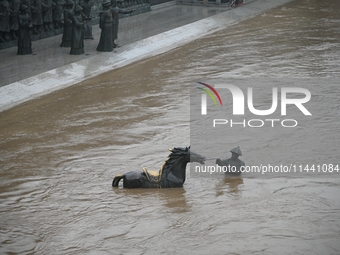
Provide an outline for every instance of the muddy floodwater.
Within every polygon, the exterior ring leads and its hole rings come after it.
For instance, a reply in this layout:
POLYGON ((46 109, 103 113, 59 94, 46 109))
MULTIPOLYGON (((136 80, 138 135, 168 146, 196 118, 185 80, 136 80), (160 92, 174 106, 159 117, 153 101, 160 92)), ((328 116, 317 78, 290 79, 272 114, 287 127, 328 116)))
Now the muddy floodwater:
MULTIPOLYGON (((190 145, 189 88, 194 80, 209 78, 247 77, 316 78, 340 79, 340 2, 336 0, 298 0, 272 10, 165 54, 124 67, 9 110, 0 114, 0 254, 260 254, 340 254, 340 177, 315 175, 301 177, 253 178, 246 174, 239 178, 197 178, 189 175, 183 189, 131 190, 111 187, 112 178, 117 174, 142 168, 159 169, 169 153, 167 148, 190 145)), ((326 107, 313 108, 313 116, 317 116, 318 121, 313 128, 318 129, 315 147, 310 149, 321 153, 320 159, 340 165, 339 105, 340 87, 320 84, 318 96, 322 96, 326 107)), ((276 154, 265 143, 247 144, 242 159, 249 165, 260 157, 276 154)), ((297 145, 307 142, 304 137, 296 136, 293 140, 282 137, 276 140, 288 149, 280 156, 284 162, 297 145)), ((234 135, 232 144, 226 144, 226 151, 214 156, 228 157, 230 148, 242 140, 234 135)), ((311 154, 307 152, 298 154, 300 160, 307 163, 311 154)))

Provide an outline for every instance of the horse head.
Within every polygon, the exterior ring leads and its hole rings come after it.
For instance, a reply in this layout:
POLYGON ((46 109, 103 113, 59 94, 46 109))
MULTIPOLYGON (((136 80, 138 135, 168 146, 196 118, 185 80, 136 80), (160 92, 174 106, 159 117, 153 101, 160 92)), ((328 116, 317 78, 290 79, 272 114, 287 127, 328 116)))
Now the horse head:
POLYGON ((204 162, 206 159, 207 158, 197 153, 190 151, 190 145, 188 149, 190 152, 190 162, 197 162, 201 164, 204 164, 204 162))
POLYGON ((172 153, 168 156, 168 158, 167 162, 171 164, 174 160, 175 159, 179 160, 180 159, 184 161, 185 163, 192 162, 199 162, 200 164, 204 164, 204 162, 206 159, 207 158, 197 153, 190 151, 190 146, 188 147, 183 147, 185 148, 177 147, 168 150, 172 153))
POLYGON ((205 157, 198 154, 190 151, 190 146, 184 148, 176 147, 172 149, 168 149, 171 151, 171 154, 169 155, 167 160, 163 166, 162 171, 167 177, 166 177, 169 181, 173 183, 177 183, 177 187, 179 187, 183 185, 185 181, 186 177, 186 167, 187 163, 192 162, 198 162, 202 164, 204 164, 204 162, 206 158, 205 157), (171 177, 174 176, 176 177, 171 177))

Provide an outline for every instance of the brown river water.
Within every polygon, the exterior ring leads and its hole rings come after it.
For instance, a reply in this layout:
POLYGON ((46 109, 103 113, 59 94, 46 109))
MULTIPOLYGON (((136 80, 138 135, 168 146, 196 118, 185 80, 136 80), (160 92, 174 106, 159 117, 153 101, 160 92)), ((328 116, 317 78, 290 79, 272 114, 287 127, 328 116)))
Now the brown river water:
MULTIPOLYGON (((189 88, 194 80, 210 77, 279 77, 283 79, 291 77, 320 79, 329 77, 340 80, 340 0, 298 0, 267 12, 170 52, 110 72, 82 83, 29 102, 0 114, 0 254, 301 254, 340 254, 340 177, 318 174, 302 177, 252 178, 245 174, 238 178, 196 178, 189 175, 183 189, 131 190, 111 187, 112 178, 117 174, 146 167, 157 170, 169 154, 168 147, 190 146, 189 88)), ((339 103, 340 87, 321 85, 315 91, 323 105, 313 108, 313 116, 317 116, 315 147, 310 149, 321 163, 339 163, 339 103)), ((265 142, 246 146, 242 159, 248 164, 256 162, 257 158, 275 154, 265 142)), ((285 146, 287 153, 275 156, 285 159, 290 156, 289 149, 306 142, 305 137, 299 136, 286 140, 282 136, 275 141, 285 146)), ((299 152, 299 159, 306 163, 310 160, 310 154, 299 152)), ((236 136, 229 148, 242 139, 236 136)), ((204 151, 195 151, 204 155, 204 151)))

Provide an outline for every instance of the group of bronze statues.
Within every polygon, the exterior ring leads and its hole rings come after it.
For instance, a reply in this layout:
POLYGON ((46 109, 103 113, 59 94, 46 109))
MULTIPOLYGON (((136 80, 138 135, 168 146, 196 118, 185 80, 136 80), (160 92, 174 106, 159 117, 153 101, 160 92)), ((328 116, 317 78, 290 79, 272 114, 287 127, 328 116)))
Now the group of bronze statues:
POLYGON ((84 39, 93 39, 92 32, 92 27, 87 22, 92 19, 90 15, 91 11, 92 3, 90 0, 85 0, 80 3, 80 5, 74 3, 73 0, 66 0, 63 16, 63 32, 62 41, 59 47, 71 47, 70 54, 77 55, 84 54, 84 39))
MULTIPOLYGON (((77 5, 73 8, 74 1, 70 0, 67 0, 64 15, 64 28, 61 47, 71 47, 70 54, 75 55, 84 54, 84 39, 93 39, 92 32, 92 27, 86 21, 91 19, 90 15, 91 7, 89 0, 84 0, 82 6, 77 5)), ((107 52, 111 52, 114 48, 118 46, 114 41, 118 38, 119 13, 126 14, 134 12, 134 9, 130 10, 123 10, 118 7, 116 0, 104 0, 102 4, 103 8, 99 15, 100 18, 99 23, 101 30, 100 40, 96 51, 107 52)))
POLYGON ((20 15, 25 13, 29 15, 30 19, 30 26, 34 35, 37 35, 43 32, 51 31, 56 29, 62 27, 63 17, 63 12, 65 3, 64 0, 0 0, 0 43, 8 41, 17 39, 18 35, 20 31, 21 24, 20 15))
MULTIPOLYGON (((92 27, 90 23, 91 17, 91 8, 93 4, 92 0, 80 0, 78 5, 72 0, 0 0, 0 43, 12 40, 17 40, 18 49, 16 54, 21 55, 32 54, 32 36, 45 32, 63 28, 63 32, 62 41, 59 47, 71 47, 70 54, 75 55, 84 54, 84 39, 94 39, 92 35, 92 27)), ((118 8, 116 0, 103 0, 103 9, 99 14, 99 25, 101 29, 101 35, 97 50, 104 52, 111 52, 117 45, 115 42, 118 36, 119 14, 127 14, 133 12, 135 9, 125 10, 118 8)))

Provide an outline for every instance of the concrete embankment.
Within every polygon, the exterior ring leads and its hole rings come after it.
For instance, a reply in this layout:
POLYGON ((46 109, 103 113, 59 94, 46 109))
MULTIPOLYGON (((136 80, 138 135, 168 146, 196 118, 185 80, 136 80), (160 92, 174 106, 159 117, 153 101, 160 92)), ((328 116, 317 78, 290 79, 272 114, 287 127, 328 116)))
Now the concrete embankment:
MULTIPOLYGON (((56 46, 60 37, 35 43, 35 50, 40 53, 32 56, 32 62, 29 56, 15 56, 16 48, 1 51, 0 55, 4 56, 0 67, 1 71, 0 98, 0 112, 11 108, 22 103, 67 87, 116 68, 122 67, 131 63, 163 53, 202 37, 226 28, 236 23, 260 14, 270 9, 286 4, 293 0, 248 0, 244 5, 231 9, 221 7, 185 6, 172 5, 163 10, 158 9, 150 12, 158 12, 158 15, 146 14, 137 15, 133 18, 135 23, 140 23, 141 25, 138 35, 131 36, 133 40, 128 41, 131 31, 120 31, 120 38, 126 38, 124 46, 118 48, 112 53, 99 53, 95 51, 96 41, 89 42, 85 48, 86 55, 75 57, 68 54, 69 49, 58 49, 54 51, 45 43, 49 42, 56 46), (162 14, 173 15, 179 8, 186 9, 182 19, 175 24, 168 24, 172 21, 162 14), (203 13, 212 8, 219 14, 204 18, 203 15, 193 18, 198 9, 203 13), (30 69, 34 70, 35 60, 43 66, 31 74, 30 69), (6 82, 6 75, 11 75, 10 83, 6 82), (52 63, 62 63, 56 67, 52 63), (7 72, 6 65, 11 67, 7 72)), ((99 28, 96 35, 99 39, 99 28)))

